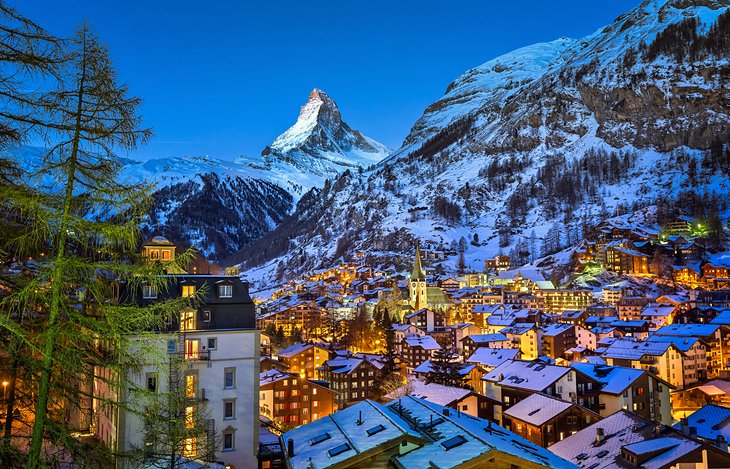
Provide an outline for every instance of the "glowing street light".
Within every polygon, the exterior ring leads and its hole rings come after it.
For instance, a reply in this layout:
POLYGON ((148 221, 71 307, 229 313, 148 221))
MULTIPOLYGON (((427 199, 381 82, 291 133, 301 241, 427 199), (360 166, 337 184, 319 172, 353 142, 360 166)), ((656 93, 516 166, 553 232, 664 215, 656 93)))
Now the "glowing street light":
POLYGON ((7 400, 7 387, 9 383, 8 381, 4 381, 2 382, 3 388, 3 399, 6 400, 7 400))

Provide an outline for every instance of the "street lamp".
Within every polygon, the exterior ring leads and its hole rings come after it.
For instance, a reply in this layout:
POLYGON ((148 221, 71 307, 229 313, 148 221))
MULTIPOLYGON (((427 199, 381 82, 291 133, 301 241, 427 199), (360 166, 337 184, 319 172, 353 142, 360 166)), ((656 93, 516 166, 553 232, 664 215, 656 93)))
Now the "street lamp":
POLYGON ((7 387, 9 383, 8 381, 4 381, 2 382, 3 388, 3 399, 6 400, 7 400, 7 387))

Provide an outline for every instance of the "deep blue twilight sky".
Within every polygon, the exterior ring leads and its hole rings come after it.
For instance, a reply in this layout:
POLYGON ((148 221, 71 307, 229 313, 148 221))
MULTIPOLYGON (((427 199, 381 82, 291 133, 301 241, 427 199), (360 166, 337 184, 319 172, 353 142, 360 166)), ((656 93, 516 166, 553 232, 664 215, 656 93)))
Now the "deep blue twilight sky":
POLYGON ((437 2, 401 0, 340 1, 139 0, 9 0, 12 5, 56 35, 69 36, 85 18, 110 49, 121 78, 144 100, 142 112, 146 125, 153 127, 155 138, 137 156, 156 157, 201 154, 230 159, 242 154, 254 156, 294 122, 312 87, 322 88, 338 103, 346 123, 392 148, 397 148, 425 107, 442 95, 447 85, 464 71, 518 47, 563 36, 576 37, 587 35, 638 4, 639 0, 581 0, 461 1, 437 2))

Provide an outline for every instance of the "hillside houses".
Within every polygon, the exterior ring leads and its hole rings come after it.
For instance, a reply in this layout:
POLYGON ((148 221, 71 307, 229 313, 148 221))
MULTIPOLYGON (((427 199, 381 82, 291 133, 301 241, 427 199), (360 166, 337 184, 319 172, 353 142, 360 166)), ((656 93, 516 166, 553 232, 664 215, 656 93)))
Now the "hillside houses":
MULTIPOLYGON (((730 376, 730 292, 714 289, 725 274, 719 256, 712 265, 702 259, 706 252, 687 234, 666 236, 658 232, 615 226, 608 228, 578 257, 580 266, 601 266, 613 271, 612 285, 592 288, 558 288, 536 267, 490 269, 486 275, 441 278, 422 264, 425 258, 417 256, 410 274, 378 277, 376 269, 348 268, 346 274, 319 276, 316 282, 297 284, 294 290, 260 307, 260 318, 286 327, 286 317, 276 317, 277 312, 292 313, 290 328, 308 325, 300 310, 320 310, 321 345, 313 340, 276 352, 273 338, 265 339, 286 372, 303 375, 328 388, 337 409, 369 409, 371 398, 383 399, 379 387, 385 377, 385 331, 372 325, 374 336, 342 345, 345 334, 337 335, 337 325, 361 318, 373 325, 386 311, 391 322, 393 358, 400 366, 396 374, 399 388, 390 394, 391 403, 412 399, 490 421, 541 447, 557 448, 588 429, 604 428, 603 442, 613 438, 600 423, 619 415, 629 415, 648 426, 678 424, 683 412, 692 412, 707 404, 730 406, 730 388, 721 378, 730 376), (641 281, 616 281, 615 273, 650 280, 656 252, 673 262, 693 262, 707 291, 695 292, 667 288, 677 278, 667 278, 663 289, 646 290, 641 281), (449 382, 433 365, 437 351, 462 377, 449 382), (319 347, 319 356, 294 361, 294 357, 319 347)), ((614 461, 631 462, 654 457, 637 442, 618 447, 614 461)), ((717 447, 717 431, 701 438, 697 431, 678 431, 693 448, 717 447)), ((584 450, 570 456, 585 468, 613 454, 584 450)), ((398 458, 395 449, 388 449, 377 458, 398 458)), ((415 437, 406 444, 417 446, 415 437)))

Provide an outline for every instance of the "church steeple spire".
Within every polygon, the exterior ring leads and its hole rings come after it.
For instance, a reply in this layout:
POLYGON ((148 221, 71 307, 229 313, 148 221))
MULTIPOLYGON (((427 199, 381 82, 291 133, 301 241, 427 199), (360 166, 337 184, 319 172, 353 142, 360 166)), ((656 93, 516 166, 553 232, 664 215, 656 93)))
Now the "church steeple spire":
POLYGON ((416 243, 415 258, 413 269, 411 275, 411 280, 425 280, 426 278, 422 268, 421 259, 421 255, 419 245, 420 244, 416 243))

